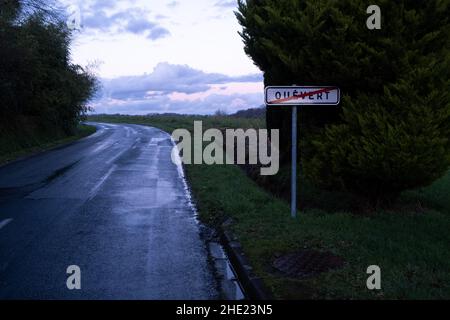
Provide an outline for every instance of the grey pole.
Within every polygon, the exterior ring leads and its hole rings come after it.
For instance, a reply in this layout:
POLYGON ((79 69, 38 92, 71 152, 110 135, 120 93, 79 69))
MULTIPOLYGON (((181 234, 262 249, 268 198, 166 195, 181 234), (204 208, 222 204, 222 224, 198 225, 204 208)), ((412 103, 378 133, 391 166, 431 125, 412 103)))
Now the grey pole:
POLYGON ((291 214, 293 218, 297 218, 297 106, 293 106, 292 111, 292 165, 291 188, 291 214))

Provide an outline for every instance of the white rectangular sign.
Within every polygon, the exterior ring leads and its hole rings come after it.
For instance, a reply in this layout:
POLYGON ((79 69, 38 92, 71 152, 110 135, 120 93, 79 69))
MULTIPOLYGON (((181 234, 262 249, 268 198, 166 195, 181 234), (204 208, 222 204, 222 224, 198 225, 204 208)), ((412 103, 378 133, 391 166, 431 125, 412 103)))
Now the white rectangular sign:
POLYGON ((336 87, 326 86, 293 86, 289 87, 273 86, 265 88, 265 101, 267 105, 277 106, 294 105, 338 105, 340 102, 340 89, 336 87))

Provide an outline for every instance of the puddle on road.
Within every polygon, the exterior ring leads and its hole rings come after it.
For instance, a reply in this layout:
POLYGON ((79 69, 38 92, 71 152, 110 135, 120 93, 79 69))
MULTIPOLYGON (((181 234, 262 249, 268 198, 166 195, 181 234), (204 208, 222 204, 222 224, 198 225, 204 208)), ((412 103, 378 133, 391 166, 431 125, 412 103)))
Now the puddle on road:
POLYGON ((39 189, 46 184, 40 182, 23 186, 19 187, 5 188, 0 188, 0 203, 11 200, 16 199, 20 199, 24 198, 35 190, 39 189))
POLYGON ((229 300, 244 300, 245 296, 244 292, 238 280, 235 272, 224 250, 220 244, 216 242, 209 242, 209 254, 211 255, 217 275, 217 281, 219 282, 221 294, 224 299, 229 300))
POLYGON ((58 178, 62 176, 77 164, 81 161, 79 160, 66 166, 55 171, 55 172, 45 179, 45 183, 47 183, 47 184, 58 178))
MULTIPOLYGON (((219 286, 219 293, 222 299, 229 300, 245 300, 246 298, 245 294, 234 270, 223 248, 220 243, 213 240, 214 236, 205 236, 203 233, 202 239, 207 245, 208 256, 211 263, 211 267, 216 275, 216 280, 219 286)), ((183 183, 185 195, 189 206, 194 213, 196 222, 200 228, 211 230, 202 224, 198 219, 198 212, 193 200, 190 189, 187 183, 181 159, 176 152, 174 155, 179 176, 183 183)), ((169 139, 171 143, 175 148, 176 144, 173 139, 169 139)))

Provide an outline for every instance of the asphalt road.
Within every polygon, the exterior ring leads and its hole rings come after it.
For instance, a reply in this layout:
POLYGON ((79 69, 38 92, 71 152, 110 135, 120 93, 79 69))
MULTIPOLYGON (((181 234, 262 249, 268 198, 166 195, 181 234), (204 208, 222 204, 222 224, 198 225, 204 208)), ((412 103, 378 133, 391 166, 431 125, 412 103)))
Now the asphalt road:
POLYGON ((217 298, 217 290, 213 272, 207 260, 206 244, 200 238, 200 229, 185 189, 185 183, 179 170, 171 161, 172 143, 168 134, 154 128, 132 125, 95 124, 98 128, 97 133, 74 144, 55 150, 0 168, 0 299, 208 299, 217 298), (65 272, 70 265, 78 265, 81 270, 81 290, 69 290, 65 284, 69 275, 65 272))

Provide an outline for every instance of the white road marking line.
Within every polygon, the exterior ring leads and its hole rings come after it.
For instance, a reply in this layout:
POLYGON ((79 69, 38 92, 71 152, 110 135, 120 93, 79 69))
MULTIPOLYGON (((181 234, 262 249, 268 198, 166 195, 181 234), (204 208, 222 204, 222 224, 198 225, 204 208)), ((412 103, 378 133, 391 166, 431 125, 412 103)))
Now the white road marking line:
POLYGON ((0 229, 1 229, 7 225, 14 220, 12 219, 6 219, 0 222, 0 229))
POLYGON ((169 139, 165 138, 152 138, 149 144, 147 145, 150 146, 158 146, 158 143, 169 139))
POLYGON ((162 142, 168 140, 168 138, 152 138, 151 141, 151 143, 157 143, 162 142))
POLYGON ((107 165, 109 165, 113 163, 114 162, 125 153, 130 150, 128 148, 123 150, 122 151, 112 158, 107 161, 106 162, 107 165))
POLYGON ((104 183, 109 177, 115 169, 117 165, 113 165, 110 169, 100 180, 94 187, 90 192, 90 194, 87 201, 91 201, 97 194, 99 190, 104 183))
POLYGON ((140 137, 135 140, 135 145, 131 148, 134 150, 138 148, 138 144, 141 143, 141 138, 140 137))

